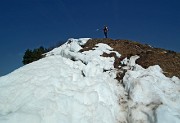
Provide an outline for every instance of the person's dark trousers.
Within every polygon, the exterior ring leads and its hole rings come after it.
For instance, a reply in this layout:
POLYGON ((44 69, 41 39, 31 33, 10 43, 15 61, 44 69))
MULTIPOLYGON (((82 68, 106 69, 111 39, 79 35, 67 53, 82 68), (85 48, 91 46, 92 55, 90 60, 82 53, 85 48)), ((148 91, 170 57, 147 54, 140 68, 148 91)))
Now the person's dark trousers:
POLYGON ((107 38, 107 32, 104 32, 105 38, 107 38))

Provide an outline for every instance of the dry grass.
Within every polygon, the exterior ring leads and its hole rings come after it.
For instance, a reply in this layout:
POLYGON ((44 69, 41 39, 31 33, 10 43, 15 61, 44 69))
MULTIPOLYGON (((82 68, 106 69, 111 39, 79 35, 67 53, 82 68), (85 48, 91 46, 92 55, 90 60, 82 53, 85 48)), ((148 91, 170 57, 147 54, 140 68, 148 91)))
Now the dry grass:
POLYGON ((178 53, 168 50, 157 48, 153 48, 147 45, 141 44, 137 42, 126 40, 121 40, 103 39, 91 39, 85 44, 83 48, 80 52, 86 51, 88 50, 92 50, 93 47, 95 47, 95 45, 99 43, 103 43, 107 44, 113 48, 115 52, 116 51, 118 52, 122 55, 120 59, 117 58, 115 54, 108 54, 104 53, 103 56, 106 57, 112 57, 112 56, 116 58, 114 65, 115 68, 118 68, 119 65, 121 60, 126 57, 130 58, 128 57, 135 55, 139 55, 140 57, 137 61, 137 63, 145 68, 146 68, 153 65, 160 65, 160 66, 163 70, 165 75, 169 77, 176 76, 180 78, 180 53, 178 53))

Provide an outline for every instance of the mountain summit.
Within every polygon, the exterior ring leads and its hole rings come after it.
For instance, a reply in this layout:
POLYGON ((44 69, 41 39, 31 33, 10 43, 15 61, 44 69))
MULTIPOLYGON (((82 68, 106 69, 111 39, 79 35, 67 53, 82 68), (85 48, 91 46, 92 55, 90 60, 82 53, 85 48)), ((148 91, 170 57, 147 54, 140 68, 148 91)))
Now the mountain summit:
MULTIPOLYGON (((119 48, 119 50, 115 49, 117 41, 105 42, 107 39, 96 40, 96 43, 93 39, 85 38, 79 39, 70 39, 63 45, 45 54, 45 57, 39 60, 24 66, 7 75, 0 78, 0 123, 180 123, 180 96, 180 81, 178 77, 174 76, 170 78, 164 75, 164 71, 159 65, 149 66, 144 66, 136 63, 136 61, 143 64, 146 59, 142 56, 143 51, 140 53, 133 52, 128 54, 119 48)), ((147 50, 146 54, 153 54, 151 50, 147 50)), ((136 48, 139 48, 138 43, 136 48)), ((146 51, 140 47, 140 49, 146 51)))
POLYGON ((145 68, 148 68, 149 66, 158 65, 163 69, 163 72, 166 76, 171 77, 176 76, 180 78, 180 53, 160 48, 155 48, 147 44, 142 44, 134 41, 126 40, 121 40, 103 39, 91 39, 84 45, 82 50, 81 51, 89 50, 93 48, 96 44, 101 43, 107 44, 122 55, 121 58, 122 59, 115 59, 117 60, 115 63, 115 67, 119 66, 119 62, 124 58, 130 58, 130 56, 137 55, 141 56, 140 57, 137 61, 137 65, 138 64, 145 68))

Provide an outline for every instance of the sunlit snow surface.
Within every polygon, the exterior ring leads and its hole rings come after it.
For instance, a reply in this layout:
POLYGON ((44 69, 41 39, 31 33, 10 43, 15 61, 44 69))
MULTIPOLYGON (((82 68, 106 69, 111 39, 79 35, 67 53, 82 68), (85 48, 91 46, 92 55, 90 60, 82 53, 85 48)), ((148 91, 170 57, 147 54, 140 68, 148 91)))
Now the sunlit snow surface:
POLYGON ((45 58, 24 66, 9 74, 0 78, 0 123, 180 123, 180 81, 178 77, 168 78, 163 75, 160 67, 156 65, 145 69, 135 63, 135 60, 140 57, 136 56, 131 57, 130 60, 126 59, 124 62, 127 66, 123 69, 128 69, 123 79, 123 82, 117 82, 116 77, 116 71, 113 66, 114 58, 106 57, 102 57, 103 52, 110 53, 115 52, 118 57, 122 56, 107 45, 99 43, 91 51, 78 52, 89 38, 82 38, 80 39, 70 39, 63 45, 47 53, 45 58))

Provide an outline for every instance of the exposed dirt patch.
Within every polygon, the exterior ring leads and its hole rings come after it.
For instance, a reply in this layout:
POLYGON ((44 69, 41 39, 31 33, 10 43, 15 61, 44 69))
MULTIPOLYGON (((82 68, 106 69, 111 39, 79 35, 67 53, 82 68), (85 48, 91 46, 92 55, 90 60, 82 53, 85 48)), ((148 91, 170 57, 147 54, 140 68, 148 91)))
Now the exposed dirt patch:
POLYGON ((122 55, 121 58, 117 58, 115 54, 116 53, 107 54, 105 53, 101 56, 108 57, 115 57, 116 61, 115 59, 114 67, 116 68, 120 65, 120 61, 125 58, 128 57, 135 55, 139 55, 140 57, 137 61, 137 63, 145 68, 146 68, 153 65, 159 65, 163 70, 165 75, 169 77, 176 76, 180 78, 180 53, 179 53, 172 51, 159 48, 153 48, 150 46, 145 44, 141 44, 137 42, 126 40, 121 40, 103 39, 91 39, 84 45, 82 50, 79 51, 81 52, 91 50, 95 45, 99 43, 103 43, 107 44, 113 48, 113 50, 118 52, 122 55))

